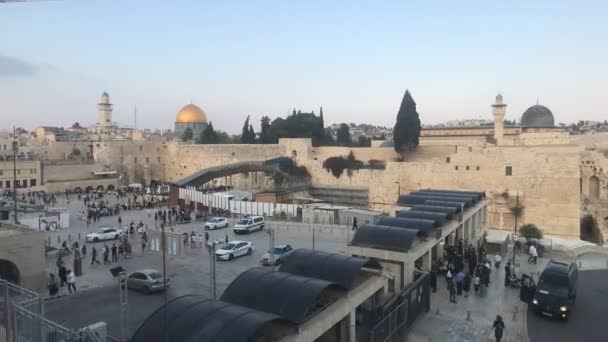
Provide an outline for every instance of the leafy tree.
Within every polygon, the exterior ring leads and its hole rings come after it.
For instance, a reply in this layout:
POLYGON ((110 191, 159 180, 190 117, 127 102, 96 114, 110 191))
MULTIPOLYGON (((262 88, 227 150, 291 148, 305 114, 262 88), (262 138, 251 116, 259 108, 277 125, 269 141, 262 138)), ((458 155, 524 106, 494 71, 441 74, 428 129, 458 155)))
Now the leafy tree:
POLYGON ((260 133, 259 142, 263 144, 269 144, 274 142, 272 137, 271 134, 271 129, 270 118, 267 116, 263 116, 261 120, 261 128, 260 133))
POLYGON ((543 238, 543 234, 542 232, 536 225, 532 224, 526 224, 522 226, 521 226, 519 230, 520 234, 527 239, 531 239, 533 238, 538 239, 542 239, 543 238))
POLYGON ((356 146, 361 147, 371 147, 371 139, 362 135, 358 137, 358 142, 357 140, 356 146))
POLYGON ((189 127, 187 127, 184 131, 182 135, 181 140, 185 142, 193 139, 193 132, 191 128, 189 127))
POLYGON ((250 118, 248 115, 243 126, 241 135, 240 142, 244 144, 254 144, 255 142, 255 134, 251 125, 249 122, 250 118))
POLYGON ((202 131, 198 140, 198 143, 203 144, 217 144, 219 140, 218 141, 218 136, 213 127, 213 125, 211 121, 203 131, 202 131))
POLYGON ((249 137, 250 143, 254 144, 256 141, 256 135, 252 125, 250 123, 249 130, 249 137))
POLYGON ((421 124, 419 116, 416 110, 416 105, 408 89, 406 90, 401 103, 394 128, 393 133, 394 147, 397 152, 403 155, 406 152, 415 148, 419 145, 419 139, 421 128, 421 124))
POLYGON ((337 131, 337 142, 339 146, 350 146, 351 144, 351 139, 349 127, 346 123, 342 123, 337 131))

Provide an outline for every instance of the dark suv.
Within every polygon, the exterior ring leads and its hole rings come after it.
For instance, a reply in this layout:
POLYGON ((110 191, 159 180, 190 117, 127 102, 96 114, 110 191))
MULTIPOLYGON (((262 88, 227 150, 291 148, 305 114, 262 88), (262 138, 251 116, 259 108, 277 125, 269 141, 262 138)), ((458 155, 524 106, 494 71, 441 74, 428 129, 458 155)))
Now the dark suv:
POLYGON ((541 274, 531 303, 535 312, 545 316, 566 319, 569 317, 576 298, 576 290, 578 274, 578 268, 576 262, 564 262, 551 260, 541 274))

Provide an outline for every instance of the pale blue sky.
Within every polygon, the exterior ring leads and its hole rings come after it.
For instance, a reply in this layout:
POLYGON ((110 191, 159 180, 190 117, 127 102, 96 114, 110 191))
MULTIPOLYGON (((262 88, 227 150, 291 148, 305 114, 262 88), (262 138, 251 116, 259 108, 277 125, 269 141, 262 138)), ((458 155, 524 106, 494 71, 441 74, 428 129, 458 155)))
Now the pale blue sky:
POLYGON ((191 100, 205 110, 216 127, 237 133, 246 115, 251 115, 257 125, 262 115, 283 116, 293 107, 316 111, 323 105, 326 123, 359 122, 392 126, 404 91, 410 88, 424 124, 464 118, 491 118, 491 102, 499 89, 508 104, 507 119, 514 119, 538 100, 553 111, 557 122, 570 122, 582 119, 608 120, 605 102, 608 79, 608 38, 607 1, 310 1, 130 1, 126 0, 104 1, 79 0, 0 4, 0 114, 3 128, 14 124, 30 128, 43 124, 69 125, 75 121, 90 125, 96 119, 96 104, 102 91, 108 91, 115 106, 114 120, 132 125, 134 104, 139 108, 138 127, 172 128, 176 112, 191 100))

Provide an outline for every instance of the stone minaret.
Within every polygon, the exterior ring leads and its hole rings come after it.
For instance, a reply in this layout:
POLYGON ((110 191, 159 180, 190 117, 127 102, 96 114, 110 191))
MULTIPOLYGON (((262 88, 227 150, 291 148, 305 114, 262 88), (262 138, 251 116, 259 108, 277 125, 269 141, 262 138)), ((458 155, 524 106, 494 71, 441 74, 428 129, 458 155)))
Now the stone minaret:
POLYGON ((494 137, 497 145, 503 145, 504 127, 504 121, 506 110, 507 105, 503 103, 503 96, 499 93, 496 97, 495 104, 492 104, 493 109, 494 123, 494 137))
POLYGON ((100 102, 98 105, 98 118, 97 123, 99 127, 108 128, 112 126, 112 105, 109 101, 109 96, 107 92, 104 92, 101 97, 100 102))

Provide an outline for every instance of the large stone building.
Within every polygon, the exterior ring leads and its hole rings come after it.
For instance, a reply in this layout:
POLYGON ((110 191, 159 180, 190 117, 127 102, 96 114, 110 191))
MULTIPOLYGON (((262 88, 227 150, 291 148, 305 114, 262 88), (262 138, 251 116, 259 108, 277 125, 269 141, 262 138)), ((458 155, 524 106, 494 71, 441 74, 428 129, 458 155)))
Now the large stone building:
MULTIPOLYGON (((109 140, 77 142, 58 142, 40 146, 40 159, 64 159, 75 148, 93 155, 94 163, 72 167, 67 173, 82 168, 80 179, 98 183, 101 179, 99 172, 116 172, 113 185, 133 183, 174 182, 206 168, 248 161, 263 161, 279 157, 290 157, 310 173, 311 194, 322 194, 338 189, 357 195, 368 208, 390 212, 398 195, 424 188, 461 189, 484 191, 488 200, 488 228, 514 230, 516 214, 518 224, 535 223, 548 234, 566 237, 578 237, 581 213, 593 212, 600 222, 601 205, 608 200, 608 161, 606 152, 602 149, 572 142, 567 131, 552 125, 555 121, 550 110, 537 104, 526 111, 519 125, 504 125, 506 106, 500 94, 492 105, 494 125, 474 127, 426 128, 422 130, 419 148, 408 154, 402 162, 388 142, 368 148, 328 147, 312 147, 310 139, 280 139, 278 144, 255 144, 203 145, 185 144, 179 141, 149 140, 109 140), (374 167, 349 170, 337 178, 323 167, 323 162, 330 157, 347 156, 351 151, 358 160, 366 164, 383 164, 382 168, 374 167)), ((192 128, 195 138, 208 123, 204 112, 194 105, 186 105, 177 115, 174 136, 181 136, 186 128, 192 128)), ((240 188, 257 188, 274 181, 262 172, 224 175, 212 181, 240 188)), ((41 181, 45 185, 52 184, 55 191, 62 187, 84 189, 82 185, 64 178, 54 183, 46 175, 60 176, 61 172, 47 172, 43 163, 41 181)))

